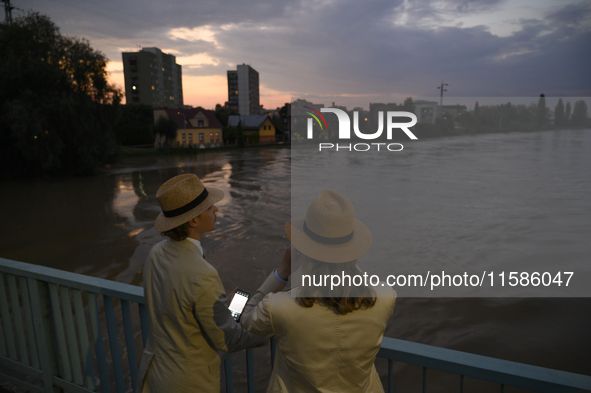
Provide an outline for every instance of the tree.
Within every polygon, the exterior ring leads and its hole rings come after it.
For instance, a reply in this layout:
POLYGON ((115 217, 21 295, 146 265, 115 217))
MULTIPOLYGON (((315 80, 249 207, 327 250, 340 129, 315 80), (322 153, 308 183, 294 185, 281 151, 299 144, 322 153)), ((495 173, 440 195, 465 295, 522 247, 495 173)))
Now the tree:
POLYGON ((475 102, 473 113, 474 111, 474 115, 479 115, 480 111, 480 109, 478 101, 476 101, 476 104, 475 102))
POLYGON ((224 106, 218 103, 216 105, 214 113, 219 122, 221 123, 223 127, 227 126, 229 114, 229 110, 224 106))
POLYGON ((176 121, 173 116, 169 114, 167 117, 161 116, 158 118, 156 123, 154 127, 154 134, 162 136, 167 142, 176 140, 178 126, 176 121))
POLYGON ((142 145, 153 144, 154 140, 154 135, 152 129, 154 125, 154 114, 151 106, 143 104, 128 104, 118 106, 116 124, 114 128, 115 137, 119 143, 125 146, 134 145, 142 145))
POLYGON ((0 23, 0 109, 3 114, 0 118, 0 177, 13 177, 60 173, 73 174, 89 174, 115 159, 117 152, 117 145, 113 136, 113 126, 122 93, 106 81, 106 57, 101 53, 92 49, 87 40, 61 36, 58 29, 48 17, 35 13, 29 13, 25 16, 14 19, 10 24, 0 23))
POLYGON ((554 111, 554 123, 555 127, 560 127, 564 125, 564 105, 562 101, 562 99, 559 99, 554 111))
POLYGON ((570 102, 567 102, 565 110, 564 121, 565 125, 568 125, 570 121, 571 113, 571 106, 570 102))
POLYGON ((243 147, 245 146, 244 135, 242 125, 240 120, 237 127, 236 135, 237 143, 238 148, 239 147, 243 147))
POLYGON ((225 144, 230 145, 234 145, 232 144, 236 143, 237 132, 236 128, 235 128, 231 126, 225 126, 223 129, 223 135, 225 144))
POLYGON ((409 97, 405 99, 404 102, 402 106, 404 111, 414 113, 415 109, 414 101, 413 101, 411 97, 409 97))
POLYGON ((586 125, 587 119, 587 105, 584 100, 580 100, 575 103, 573 110, 571 121, 572 125, 582 127, 586 125))
POLYGON ((540 94, 540 97, 538 101, 536 113, 536 117, 537 125, 540 126, 544 125, 546 123, 547 111, 546 105, 545 98, 544 94, 540 94))

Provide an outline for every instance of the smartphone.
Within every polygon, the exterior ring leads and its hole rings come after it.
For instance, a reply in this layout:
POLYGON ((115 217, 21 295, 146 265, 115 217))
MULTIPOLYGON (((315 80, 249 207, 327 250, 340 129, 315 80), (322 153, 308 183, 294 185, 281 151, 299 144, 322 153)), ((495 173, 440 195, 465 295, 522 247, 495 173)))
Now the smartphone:
POLYGON ((249 298, 250 294, 241 290, 237 290, 230 304, 229 309, 233 318, 238 322, 246 304, 249 298))

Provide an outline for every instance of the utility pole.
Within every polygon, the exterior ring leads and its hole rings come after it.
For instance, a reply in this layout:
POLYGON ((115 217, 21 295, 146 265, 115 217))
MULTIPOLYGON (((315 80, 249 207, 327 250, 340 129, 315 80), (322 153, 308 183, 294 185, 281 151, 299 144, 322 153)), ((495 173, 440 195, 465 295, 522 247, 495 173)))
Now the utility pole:
POLYGON ((12 7, 10 3, 10 0, 2 0, 4 4, 5 12, 5 23, 9 24, 12 20, 12 15, 11 11, 16 7, 12 7))
POLYGON ((442 82, 440 87, 437 88, 440 89, 440 106, 442 106, 442 102, 443 94, 444 91, 448 91, 445 89, 444 90, 444 86, 448 86, 448 84, 442 82))

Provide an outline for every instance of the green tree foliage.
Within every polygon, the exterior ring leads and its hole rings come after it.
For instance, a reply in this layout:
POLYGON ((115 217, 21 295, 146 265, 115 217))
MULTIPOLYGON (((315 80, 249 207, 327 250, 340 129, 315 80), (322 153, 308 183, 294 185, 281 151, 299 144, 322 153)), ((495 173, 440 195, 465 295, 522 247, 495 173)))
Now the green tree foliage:
POLYGON ((236 143, 237 129, 231 126, 225 126, 223 129, 223 134, 224 140, 226 145, 232 145, 236 143))
POLYGON ((562 101, 562 99, 559 99, 554 111, 554 123, 555 127, 560 127, 564 125, 564 105, 562 101))
POLYGON ((567 126, 570 122, 571 114, 571 106, 570 102, 567 102, 565 109, 564 120, 564 121, 567 126))
POLYGON ((63 37, 50 19, 37 13, 30 13, 15 19, 10 24, 0 23, 0 110, 3 115, 0 119, 0 177, 12 177, 51 174, 92 174, 101 166, 112 161, 116 157, 117 146, 112 133, 114 120, 121 95, 120 91, 107 82, 106 65, 107 59, 103 54, 91 48, 86 39, 63 37))
POLYGON ((236 134, 237 146, 240 147, 244 147, 245 145, 244 135, 242 125, 240 120, 237 127, 236 134))
POLYGON ((153 130, 154 134, 163 136, 166 140, 168 142, 176 140, 178 126, 176 121, 172 115, 168 115, 168 117, 160 116, 157 120, 153 130))
POLYGON ((492 106, 475 106, 473 111, 458 116, 456 120, 464 133, 483 133, 498 132, 521 131, 533 131, 537 126, 536 120, 537 106, 534 104, 529 107, 522 105, 514 105, 509 103, 492 106))
POLYGON ((444 135, 451 135, 453 134, 455 130, 454 125, 454 120, 452 116, 448 115, 444 115, 436 118, 434 124, 438 132, 444 135))
POLYGON ((574 106, 571 120, 571 124, 576 127, 582 127, 586 126, 587 120, 587 104, 582 100, 576 102, 574 106))
POLYGON ((542 126, 547 122, 547 110, 546 105, 545 98, 544 94, 541 94, 539 99, 538 102, 536 113, 536 117, 537 125, 541 127, 542 126))
POLYGON ((228 109, 220 104, 216 104, 214 114, 223 127, 226 127, 228 122, 228 118, 230 114, 228 109))
POLYGON ((414 102, 412 99, 412 97, 409 97, 404 100, 402 107, 403 112, 404 111, 407 111, 413 113, 415 112, 415 107, 414 102))
POLYGON ((153 144, 154 141, 153 126, 153 110, 151 106, 142 104, 128 104, 119 106, 117 112, 117 121, 114 130, 117 141, 124 146, 153 144))

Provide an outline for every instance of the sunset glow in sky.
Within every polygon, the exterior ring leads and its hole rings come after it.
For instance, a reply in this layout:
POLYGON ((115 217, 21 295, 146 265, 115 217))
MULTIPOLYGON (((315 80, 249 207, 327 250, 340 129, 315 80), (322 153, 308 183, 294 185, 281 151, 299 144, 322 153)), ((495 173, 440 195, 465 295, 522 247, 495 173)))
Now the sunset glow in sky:
POLYGON ((343 0, 298 1, 256 0, 249 2, 224 0, 147 2, 136 0, 106 0, 99 2, 87 0, 11 0, 16 8, 14 16, 33 10, 49 16, 64 34, 83 37, 109 58, 110 80, 123 88, 123 72, 121 52, 136 51, 141 47, 156 47, 177 57, 177 63, 183 66, 183 92, 185 104, 210 108, 228 101, 226 71, 244 63, 249 64, 260 73, 261 104, 272 110, 296 97, 327 104, 335 100, 337 105, 368 107, 368 102, 401 102, 406 97, 430 97, 438 95, 437 87, 442 82, 448 83, 446 94, 450 97, 537 97, 541 92, 549 96, 591 96, 591 51, 591 2, 570 0, 379 0, 361 1, 343 0))

